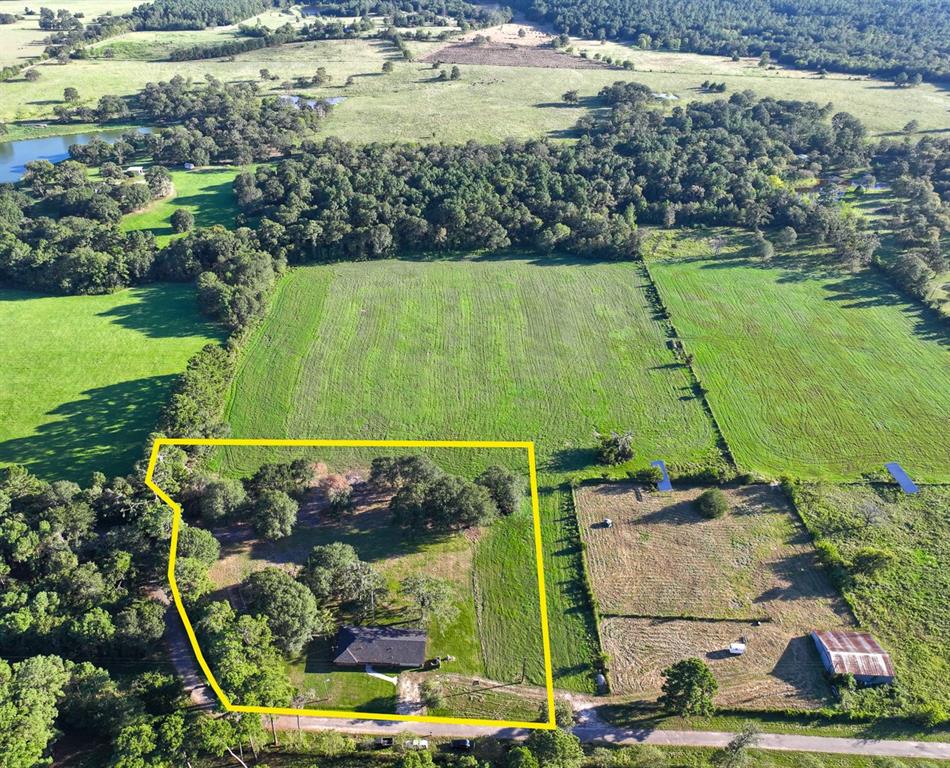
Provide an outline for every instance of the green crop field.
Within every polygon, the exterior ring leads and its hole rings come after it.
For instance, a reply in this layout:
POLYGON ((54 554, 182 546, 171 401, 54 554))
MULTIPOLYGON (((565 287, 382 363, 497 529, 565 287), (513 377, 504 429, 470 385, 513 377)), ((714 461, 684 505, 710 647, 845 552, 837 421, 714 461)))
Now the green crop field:
POLYGON ((777 476, 785 473, 801 478, 854 479, 867 472, 880 471, 885 461, 899 461, 917 480, 936 482, 949 480, 950 437, 945 426, 950 407, 950 386, 946 374, 950 361, 945 334, 935 314, 903 299, 875 273, 848 274, 832 269, 820 273, 808 259, 778 258, 767 264, 747 256, 739 241, 733 241, 715 259, 706 235, 668 236, 650 260, 650 270, 688 352, 695 354, 694 364, 726 440, 741 468, 777 476))
MULTIPOLYGON (((629 263, 596 263, 562 257, 513 256, 509 258, 477 258, 431 261, 391 261, 299 268, 282 280, 268 317, 247 346, 230 398, 228 416, 234 436, 439 439, 532 439, 538 444, 542 492, 541 506, 555 675, 560 686, 588 689, 593 651, 591 619, 581 592, 579 549, 573 513, 557 489, 573 472, 591 472, 593 432, 597 427, 629 427, 637 437, 638 465, 661 456, 674 465, 719 462, 714 432, 683 370, 666 347, 666 329, 645 297, 642 267, 629 263)), ((500 615, 497 625, 483 624, 489 642, 507 643, 508 665, 490 670, 505 676, 536 652, 536 638, 500 615)), ((479 556, 480 563, 504 560, 524 543, 507 538, 517 524, 508 531, 494 531, 479 556)), ((246 475, 265 455, 231 452, 218 456, 219 465, 231 474, 246 475)), ((486 593, 504 600, 527 589, 510 590, 510 579, 532 579, 520 568, 503 584, 497 574, 486 580, 486 593)), ((468 460, 439 455, 440 463, 454 471, 469 472, 468 460)))
POLYGON ((898 685, 922 699, 937 702, 945 709, 950 705, 950 651, 945 640, 950 634, 950 605, 945 598, 950 588, 950 486, 924 487, 918 495, 905 495, 892 486, 859 486, 805 485, 796 490, 796 502, 803 519, 818 541, 828 542, 846 563, 852 563, 865 547, 875 547, 890 554, 890 563, 872 573, 853 572, 842 589, 859 623, 873 632, 893 657, 898 685))
POLYGON ((145 210, 124 217, 121 226, 123 230, 150 230, 155 236, 159 246, 165 246, 175 235, 169 220, 176 209, 183 208, 191 212, 195 219, 195 227, 206 227, 218 224, 233 228, 236 205, 232 185, 234 179, 243 169, 236 167, 209 167, 189 171, 173 170, 171 174, 175 190, 171 197, 154 203, 145 210))
POLYGON ((0 290, 0 360, 0 465, 22 463, 44 478, 87 482, 93 470, 112 475, 130 471, 155 423, 177 373, 182 372, 189 357, 218 334, 198 313, 191 285, 155 285, 104 296, 43 297, 23 292, 0 290))

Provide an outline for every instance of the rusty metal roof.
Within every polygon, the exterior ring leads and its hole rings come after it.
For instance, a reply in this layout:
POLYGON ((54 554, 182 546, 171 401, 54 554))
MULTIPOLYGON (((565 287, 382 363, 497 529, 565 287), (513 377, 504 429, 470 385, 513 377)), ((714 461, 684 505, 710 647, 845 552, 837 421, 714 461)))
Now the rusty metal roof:
POLYGON ((835 674, 850 674, 856 676, 883 677, 894 677, 894 672, 890 656, 870 634, 862 632, 836 630, 832 631, 813 631, 812 635, 816 642, 824 648, 831 660, 832 670, 835 674))

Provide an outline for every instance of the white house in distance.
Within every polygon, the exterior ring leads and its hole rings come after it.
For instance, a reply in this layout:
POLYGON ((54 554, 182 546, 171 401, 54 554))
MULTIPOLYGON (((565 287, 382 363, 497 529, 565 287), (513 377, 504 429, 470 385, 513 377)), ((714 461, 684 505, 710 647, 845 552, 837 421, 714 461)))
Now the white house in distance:
POLYGON ((852 675, 857 683, 870 686, 893 683, 895 676, 891 660, 888 654, 869 633, 841 630, 813 631, 811 635, 814 641, 825 668, 832 675, 852 675))

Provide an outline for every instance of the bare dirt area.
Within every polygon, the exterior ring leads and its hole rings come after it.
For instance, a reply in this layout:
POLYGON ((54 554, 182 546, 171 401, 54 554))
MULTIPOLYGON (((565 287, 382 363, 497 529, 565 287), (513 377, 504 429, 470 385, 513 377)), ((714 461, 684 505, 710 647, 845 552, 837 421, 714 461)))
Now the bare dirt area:
POLYGON ((720 684, 719 706, 769 708, 821 706, 829 694, 823 671, 808 634, 812 629, 852 625, 850 614, 822 570, 808 535, 791 513, 779 488, 751 486, 726 491, 731 510, 724 518, 708 520, 699 515, 694 505, 703 488, 688 489, 662 494, 624 483, 582 487, 576 493, 578 518, 594 593, 602 617, 601 632, 604 648, 611 658, 610 684, 614 693, 653 696, 659 692, 662 669, 681 658, 696 656, 708 662, 720 684), (748 645, 744 656, 731 656, 728 645, 741 639, 748 645))
POLYGON ((474 65, 528 67, 562 69, 602 69, 610 67, 598 60, 580 58, 561 53, 551 48, 537 45, 511 44, 491 42, 483 43, 467 42, 447 46, 433 51, 421 59, 423 62, 474 65))

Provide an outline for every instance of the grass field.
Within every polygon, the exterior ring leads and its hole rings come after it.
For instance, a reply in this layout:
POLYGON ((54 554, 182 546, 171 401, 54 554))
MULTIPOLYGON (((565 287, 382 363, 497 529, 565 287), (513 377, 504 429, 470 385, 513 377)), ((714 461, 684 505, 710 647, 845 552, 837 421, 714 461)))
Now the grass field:
MULTIPOLYGON (((25 60, 42 55, 45 45, 42 41, 52 33, 39 28, 39 5, 31 6, 36 13, 29 16, 23 16, 25 4, 17 0, 0 0, 0 13, 23 15, 21 20, 9 25, 0 25, 0 67, 15 65, 25 60)), ((66 9, 73 13, 85 13, 84 22, 88 22, 101 15, 110 12, 116 15, 128 12, 139 3, 135 0, 56 0, 55 4, 50 6, 53 10, 66 9)))
MULTIPOLYGON (((40 66, 41 80, 32 84, 21 78, 0 84, 0 119, 7 121, 48 118, 67 84, 78 88, 83 102, 93 103, 104 94, 133 94, 147 83, 180 74, 200 79, 207 73, 227 81, 259 80, 259 69, 267 68, 279 78, 265 87, 279 93, 283 82, 299 75, 312 75, 317 67, 325 67, 334 80, 326 87, 292 92, 345 99, 325 123, 324 133, 356 141, 497 141, 505 138, 572 137, 577 119, 599 105, 593 100, 600 88, 618 80, 638 80, 658 91, 674 92, 684 100, 720 98, 698 90, 703 79, 726 80, 730 92, 748 88, 765 97, 831 100, 836 108, 854 112, 876 133, 897 131, 911 118, 917 119, 923 131, 945 131, 950 100, 947 93, 925 84, 913 89, 897 89, 885 83, 834 76, 821 80, 793 70, 763 70, 716 57, 634 51, 629 54, 641 71, 632 72, 616 69, 556 69, 478 65, 463 66, 460 81, 438 82, 431 64, 405 62, 391 44, 380 40, 328 40, 294 44, 240 54, 232 61, 220 59, 179 62, 152 60, 176 46, 234 35, 231 29, 192 32, 136 32, 102 42, 97 49, 113 48, 116 58, 74 61, 65 66, 49 62, 40 66), (574 107, 563 104, 561 95, 570 88, 578 91, 582 101, 574 107), (395 72, 384 76, 380 71, 387 60, 395 63, 395 72)), ((418 58, 438 48, 437 43, 410 43, 418 58)))
MULTIPOLYGON (((555 673, 560 686, 589 689, 593 654, 591 621, 579 586, 580 562, 573 512, 557 488, 571 472, 591 472, 593 429, 608 426, 631 428, 637 436, 638 464, 660 455, 675 465, 719 461, 713 430, 683 371, 667 348, 665 327, 643 294, 644 277, 638 265, 524 257, 434 261, 393 261, 300 268, 283 279, 268 317, 247 347, 229 402, 228 415, 234 436, 344 437, 430 439, 534 439, 538 444, 542 491, 541 505, 555 673)), ((532 656, 523 628, 510 621, 498 634, 508 640, 509 666, 532 656)), ((231 474, 247 474, 264 456, 220 455, 217 463, 231 474)), ((440 463, 458 473, 472 468, 465 460, 439 454, 440 463)), ((500 540, 486 545, 498 547, 502 561, 513 543, 500 540)), ((507 590, 498 573, 490 589, 507 590)))
POLYGON ((950 609, 946 597, 950 589, 950 486, 926 486, 919 495, 907 496, 888 486, 838 486, 821 484, 800 486, 796 503, 804 521, 818 539, 832 543, 846 562, 851 562, 862 547, 879 547, 893 554, 893 564, 870 575, 855 574, 843 590, 859 622, 875 633, 893 657, 898 684, 921 698, 938 702, 945 708, 950 706, 950 650, 945 639, 950 635, 950 609))
POLYGON ((0 359, 5 360, 0 372, 0 464, 23 463, 44 478, 87 482, 93 470, 113 474, 128 472, 141 454, 147 435, 152 431, 176 375, 182 371, 189 357, 219 334, 198 314, 192 286, 155 285, 102 296, 46 297, 18 291, 0 291, 0 359))
POLYGON ((831 697, 820 662, 807 633, 812 629, 850 626, 850 616, 819 563, 807 532, 794 519, 781 491, 767 486, 748 486, 726 491, 731 511, 723 518, 708 521, 699 514, 694 503, 702 488, 691 488, 663 494, 638 489, 630 484, 607 483, 577 489, 578 519, 592 585, 600 614, 604 651, 610 655, 611 692, 650 698, 659 692, 662 669, 681 658, 698 657, 706 660, 720 684, 717 704, 726 708, 805 709, 827 704, 831 697), (738 659, 727 652, 729 644, 744 636, 749 650, 738 659), (601 522, 608 517, 614 521, 609 529, 601 522))
POLYGON ((232 185, 234 178, 244 169, 237 167, 209 167, 189 171, 172 169, 171 174, 175 192, 172 196, 154 203, 144 210, 124 217, 121 223, 122 230, 150 230, 156 237, 158 244, 161 248, 176 236, 169 220, 176 209, 183 208, 191 212, 195 219, 195 227, 206 227, 218 224, 228 227, 234 227, 234 218, 237 211, 232 185))
POLYGON ((897 460, 919 481, 941 482, 950 479, 950 436, 946 429, 946 415, 950 410, 950 384, 946 376, 950 359, 945 333, 934 315, 898 296, 884 279, 870 272, 852 275, 832 269, 823 271, 817 259, 780 257, 766 264, 750 256, 738 241, 731 241, 717 258, 712 255, 709 237, 704 234, 668 235, 651 258, 649 268, 687 350, 695 355, 694 367, 708 392, 708 400, 740 468, 777 476, 784 473, 803 478, 852 479, 881 469, 884 462, 897 460))

